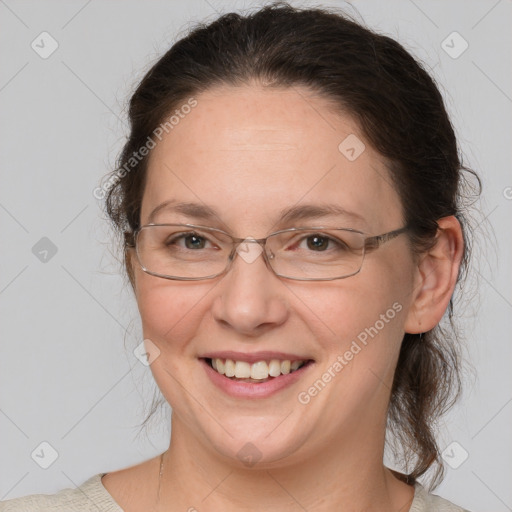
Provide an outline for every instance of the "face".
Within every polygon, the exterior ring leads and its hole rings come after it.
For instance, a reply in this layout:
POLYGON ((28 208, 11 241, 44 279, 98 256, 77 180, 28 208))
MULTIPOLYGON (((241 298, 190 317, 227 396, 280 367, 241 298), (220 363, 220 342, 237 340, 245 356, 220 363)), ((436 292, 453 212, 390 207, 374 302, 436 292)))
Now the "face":
MULTIPOLYGON (((308 459, 336 446, 369 446, 368 439, 381 443, 392 379, 414 288, 415 265, 404 234, 366 254, 361 271, 350 278, 328 281, 295 281, 275 276, 260 256, 250 262, 237 255, 228 273, 203 282, 168 280, 146 274, 132 257, 137 300, 145 336, 161 353, 150 366, 158 386, 173 409, 173 435, 188 435, 213 455, 240 465, 243 453, 258 459, 259 464, 273 467, 308 459), (309 362, 297 371, 259 383, 236 382, 212 370, 205 358, 214 355, 247 362, 263 360, 299 360, 309 362)), ((335 113, 328 102, 304 88, 265 90, 255 85, 241 88, 220 87, 196 96, 197 105, 170 130, 151 152, 140 223, 187 223, 219 228, 239 238, 262 238, 279 229, 309 226, 347 227, 378 235, 404 226, 400 200, 382 158, 372 149, 351 117, 335 113), (347 213, 283 221, 280 214, 288 208, 306 205, 342 207, 347 213), (176 212, 170 206, 149 219, 152 211, 165 201, 206 205, 216 212, 207 218, 176 212)))

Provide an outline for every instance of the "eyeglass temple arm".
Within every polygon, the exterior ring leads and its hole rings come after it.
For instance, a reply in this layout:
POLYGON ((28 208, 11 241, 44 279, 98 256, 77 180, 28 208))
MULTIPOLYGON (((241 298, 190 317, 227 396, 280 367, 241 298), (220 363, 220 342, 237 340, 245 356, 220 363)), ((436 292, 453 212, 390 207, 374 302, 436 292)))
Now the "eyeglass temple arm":
POLYGON ((409 226, 405 226, 401 228, 387 233, 367 238, 365 241, 365 249, 369 250, 378 248, 382 244, 388 241, 409 230, 410 228, 409 226))

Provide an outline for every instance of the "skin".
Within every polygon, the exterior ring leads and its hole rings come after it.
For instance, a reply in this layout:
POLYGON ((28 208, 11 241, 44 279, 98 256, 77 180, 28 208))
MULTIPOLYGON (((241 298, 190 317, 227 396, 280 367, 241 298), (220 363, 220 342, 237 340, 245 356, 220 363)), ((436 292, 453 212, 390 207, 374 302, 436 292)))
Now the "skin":
MULTIPOLYGON (((158 486, 159 458, 105 476, 102 483, 126 512, 150 507, 154 510, 263 511, 301 510, 328 511, 393 511, 409 511, 415 489, 396 478, 382 463, 386 418, 391 385, 403 334, 428 331, 440 321, 454 289, 463 248, 460 226, 453 216, 441 220, 437 245, 419 258, 413 255, 403 234, 366 255, 362 270, 351 278, 324 282, 303 282, 278 278, 266 267, 262 256, 250 264, 237 256, 229 273, 211 280, 191 282, 165 280, 144 273, 131 252, 128 256, 134 271, 134 288, 145 335, 161 352, 150 368, 162 393, 172 407, 172 437, 166 455, 158 507, 155 503, 158 486), (211 384, 197 357, 212 350, 293 352, 315 360, 306 377, 272 397, 252 400, 230 398, 211 384), (338 359, 365 328, 371 326, 396 302, 403 308, 307 405, 296 399, 338 359), (262 458, 250 468, 236 456, 245 443, 254 444, 262 458)), ((219 215, 207 221, 163 211, 153 222, 197 223, 223 229, 238 237, 264 237, 277 229, 307 225, 327 225, 356 228, 375 236, 404 226, 401 202, 382 157, 371 147, 350 115, 335 114, 328 102, 305 88, 265 89, 256 84, 237 88, 221 86, 196 96, 198 104, 151 152, 140 221, 145 224, 152 209, 168 199, 209 204, 219 215), (339 216, 281 225, 278 211, 297 204, 335 203, 362 216, 362 220, 339 216), (355 161, 349 161, 337 148, 349 134, 355 134, 367 147, 355 161)))

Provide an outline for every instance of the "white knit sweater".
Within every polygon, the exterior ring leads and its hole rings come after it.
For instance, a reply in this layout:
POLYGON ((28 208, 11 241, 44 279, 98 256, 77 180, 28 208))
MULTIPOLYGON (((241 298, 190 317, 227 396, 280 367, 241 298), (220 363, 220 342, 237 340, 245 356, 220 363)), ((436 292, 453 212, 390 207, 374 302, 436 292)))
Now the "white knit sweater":
MULTIPOLYGON (((124 512, 102 484, 101 479, 105 472, 93 476, 76 489, 65 489, 53 494, 35 494, 0 502, 0 512, 124 512)), ((414 499, 409 512, 469 512, 436 495, 429 494, 422 485, 416 482, 414 499)))

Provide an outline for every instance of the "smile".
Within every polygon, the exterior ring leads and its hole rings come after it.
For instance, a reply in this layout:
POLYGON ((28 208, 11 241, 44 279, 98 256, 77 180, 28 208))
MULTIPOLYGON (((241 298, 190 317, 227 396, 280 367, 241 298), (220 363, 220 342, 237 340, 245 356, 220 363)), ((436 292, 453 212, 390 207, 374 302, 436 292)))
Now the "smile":
POLYGON ((243 399, 259 399, 271 397, 278 392, 290 387, 304 376, 315 364, 314 359, 307 359, 297 355, 272 353, 247 354, 231 352, 204 355, 199 359, 211 383, 222 392, 234 398, 243 399))
POLYGON ((251 364, 245 361, 235 361, 231 359, 225 359, 215 358, 207 360, 211 367, 220 374, 225 376, 233 380, 240 380, 248 382, 266 382, 270 378, 274 378, 291 373, 303 366, 308 361, 302 360, 284 360, 272 359, 268 361, 262 360, 251 364))

